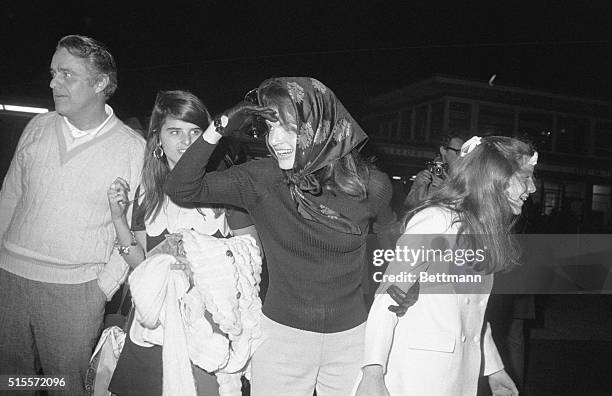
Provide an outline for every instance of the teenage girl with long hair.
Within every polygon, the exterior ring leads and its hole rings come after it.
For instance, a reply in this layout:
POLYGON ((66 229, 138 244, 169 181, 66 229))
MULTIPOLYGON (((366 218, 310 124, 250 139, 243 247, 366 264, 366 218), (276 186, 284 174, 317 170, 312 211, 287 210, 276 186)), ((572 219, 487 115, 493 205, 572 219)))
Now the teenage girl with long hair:
MULTIPOLYGON (((250 234, 258 238, 248 214, 230 209, 231 215, 226 216, 227 211, 220 207, 203 206, 199 202, 187 205, 177 205, 163 192, 163 185, 168 175, 187 149, 210 124, 210 116, 204 104, 194 95, 186 91, 161 91, 157 96, 150 120, 141 186, 137 187, 136 199, 133 204, 131 230, 126 219, 127 193, 131 187, 122 179, 115 180, 108 190, 108 199, 118 239, 118 249, 132 269, 142 262, 148 252, 165 240, 165 235, 176 232, 182 228, 192 229, 201 233, 223 238, 233 235, 250 234)), ((128 334, 109 388, 116 395, 161 395, 163 382, 162 363, 162 346, 145 347, 135 344, 128 334)), ((214 375, 194 366, 193 371, 199 395, 218 395, 218 385, 214 375)), ((213 168, 228 166, 221 163, 210 163, 213 168)))
POLYGON ((510 269, 517 264, 520 252, 511 230, 526 198, 535 191, 533 172, 538 155, 530 145, 516 139, 500 136, 474 137, 463 145, 460 158, 455 162, 443 187, 409 214, 404 234, 397 243, 400 249, 451 249, 450 260, 432 255, 408 264, 396 258, 387 269, 387 275, 406 273, 415 275, 399 286, 404 292, 420 279, 420 293, 416 302, 400 317, 388 311, 387 307, 394 302, 385 291, 386 285, 382 285, 368 316, 362 372, 355 391, 358 396, 373 395, 476 395, 482 353, 484 370, 494 394, 518 395, 515 385, 505 371, 484 316, 493 281, 493 274, 510 269), (446 280, 437 274, 458 276, 446 280), (458 279, 474 279, 467 283, 460 283, 458 279), (468 258, 468 249, 476 252, 468 258))

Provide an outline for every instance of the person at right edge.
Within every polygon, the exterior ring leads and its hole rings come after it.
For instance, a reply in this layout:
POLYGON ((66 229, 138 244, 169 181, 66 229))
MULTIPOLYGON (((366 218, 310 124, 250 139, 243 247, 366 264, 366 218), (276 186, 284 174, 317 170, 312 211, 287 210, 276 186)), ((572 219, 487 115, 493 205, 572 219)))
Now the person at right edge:
MULTIPOLYGON (((401 316, 389 312, 387 307, 395 301, 385 293, 378 294, 368 315, 362 373, 355 383, 354 396, 411 396, 476 396, 481 365, 494 396, 518 396, 518 390, 506 371, 492 338, 489 324, 485 321, 485 312, 492 287, 494 274, 509 270, 518 264, 520 250, 511 230, 528 196, 534 192, 533 172, 538 156, 532 146, 519 140, 503 136, 473 137, 462 145, 460 157, 452 167, 444 186, 429 199, 407 214, 404 234, 398 242, 398 247, 422 246, 449 250, 454 253, 449 259, 438 256, 421 257, 408 264, 397 259, 389 264, 386 275, 397 275, 406 271, 420 281, 420 296, 401 316), (455 280, 434 280, 441 275, 455 275, 455 280), (460 281, 461 274, 468 282, 460 281), (468 259, 468 248, 473 258, 468 259)), ((403 288, 413 283, 408 276, 403 288)))
POLYGON ((223 113, 189 148, 169 175, 164 190, 176 202, 223 203, 245 208, 249 213, 259 233, 267 257, 269 284, 262 316, 263 341, 252 357, 251 395, 256 396, 312 396, 315 390, 319 396, 348 395, 358 373, 363 351, 366 310, 361 288, 363 266, 370 219, 382 227, 396 220, 389 205, 391 197, 391 184, 387 176, 360 159, 358 152, 368 137, 330 89, 318 80, 306 77, 284 77, 265 80, 258 88, 258 102, 263 106, 241 103, 223 113), (252 121, 253 116, 264 117, 268 130, 266 141, 272 158, 251 161, 220 172, 206 172, 206 164, 222 136, 241 129, 252 121))

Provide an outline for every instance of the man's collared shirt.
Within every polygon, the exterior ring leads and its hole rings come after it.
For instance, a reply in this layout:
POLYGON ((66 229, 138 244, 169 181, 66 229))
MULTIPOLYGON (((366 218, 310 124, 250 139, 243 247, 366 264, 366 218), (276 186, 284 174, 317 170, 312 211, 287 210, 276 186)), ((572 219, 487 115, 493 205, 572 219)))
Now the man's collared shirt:
POLYGON ((68 121, 67 117, 62 116, 69 130, 70 134, 65 134, 66 147, 68 151, 95 138, 104 128, 112 117, 114 113, 113 109, 107 104, 105 104, 105 112, 107 116, 106 118, 98 127, 86 130, 81 130, 79 129, 68 121))

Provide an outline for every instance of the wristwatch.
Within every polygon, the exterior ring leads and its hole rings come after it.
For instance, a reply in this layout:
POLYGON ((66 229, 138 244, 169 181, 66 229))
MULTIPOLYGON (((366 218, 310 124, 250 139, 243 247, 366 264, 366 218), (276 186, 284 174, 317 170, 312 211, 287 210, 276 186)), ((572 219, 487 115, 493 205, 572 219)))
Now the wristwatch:
POLYGON ((225 128, 228 124, 229 120, 227 116, 223 115, 220 115, 222 116, 217 117, 213 120, 213 124, 216 132, 222 135, 225 128))

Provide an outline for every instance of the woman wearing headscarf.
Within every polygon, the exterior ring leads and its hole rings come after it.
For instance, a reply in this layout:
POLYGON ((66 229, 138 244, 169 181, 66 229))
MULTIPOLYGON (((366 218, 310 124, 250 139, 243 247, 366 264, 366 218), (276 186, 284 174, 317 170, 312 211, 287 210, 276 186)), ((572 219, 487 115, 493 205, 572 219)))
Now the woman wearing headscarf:
POLYGON ((315 388, 319 396, 348 394, 358 371, 362 352, 366 309, 361 290, 362 270, 365 260, 365 248, 370 221, 376 218, 376 224, 383 225, 393 222, 394 216, 389 206, 391 187, 388 177, 359 158, 358 151, 368 138, 330 89, 318 80, 305 77, 292 78, 275 78, 264 81, 258 89, 259 106, 241 103, 223 113, 185 153, 166 181, 165 192, 177 202, 225 203, 244 208, 249 212, 258 231, 267 257, 269 284, 263 310, 262 327, 265 339, 253 357, 251 389, 253 395, 312 395, 315 388), (206 172, 206 164, 222 136, 237 131, 254 117, 264 118, 268 129, 266 140, 272 158, 257 160, 220 172, 206 172))

